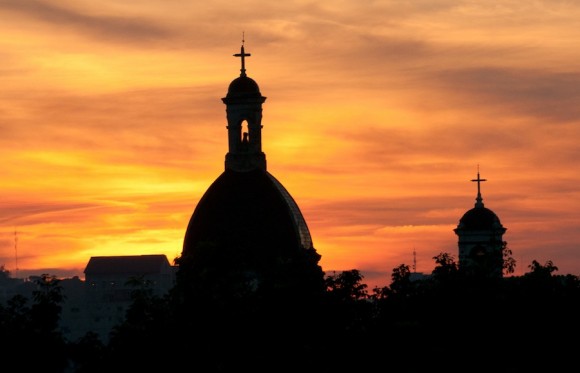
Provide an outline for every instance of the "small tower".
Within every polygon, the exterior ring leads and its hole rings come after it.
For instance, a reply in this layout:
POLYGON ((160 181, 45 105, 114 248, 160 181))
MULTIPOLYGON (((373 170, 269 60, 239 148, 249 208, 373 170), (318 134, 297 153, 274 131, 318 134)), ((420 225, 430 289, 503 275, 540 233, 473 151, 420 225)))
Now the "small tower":
POLYGON ((497 215, 491 210, 485 207, 483 201, 481 194, 481 183, 487 179, 481 179, 478 168, 477 178, 470 181, 477 182, 477 194, 475 206, 463 215, 454 231, 458 237, 459 259, 459 268, 466 273, 471 274, 479 274, 488 277, 502 277, 503 271, 503 249, 504 245, 503 236, 506 230, 502 225, 497 215))
POLYGON ((252 55, 245 52, 243 42, 240 53, 233 56, 241 58, 240 76, 230 83, 226 97, 222 98, 223 103, 227 106, 226 111, 227 115, 228 143, 229 150, 226 155, 225 168, 237 171, 249 171, 255 169, 266 170, 266 160, 265 155, 262 151, 261 125, 262 115, 262 105, 267 98, 261 95, 258 84, 252 79, 246 75, 245 58, 252 55))

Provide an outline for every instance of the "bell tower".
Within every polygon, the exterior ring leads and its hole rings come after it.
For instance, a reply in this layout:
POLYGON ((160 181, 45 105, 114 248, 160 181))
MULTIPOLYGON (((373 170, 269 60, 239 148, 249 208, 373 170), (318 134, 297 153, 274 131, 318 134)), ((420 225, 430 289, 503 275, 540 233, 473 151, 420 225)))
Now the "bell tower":
POLYGON ((252 55, 245 52, 243 39, 242 41, 241 51, 233 56, 241 58, 240 76, 232 81, 229 86, 227 96, 221 99, 226 106, 228 138, 228 152, 225 159, 225 170, 230 169, 236 171, 248 171, 256 169, 266 170, 266 158, 262 150, 262 141, 261 137, 262 125, 262 105, 266 99, 261 94, 257 83, 246 75, 245 58, 252 55))
POLYGON ((478 274, 491 277, 502 277, 503 261, 503 245, 504 247, 503 235, 507 229, 502 225, 498 216, 491 210, 485 207, 483 201, 481 193, 481 183, 487 180, 480 178, 480 173, 478 168, 477 178, 470 181, 477 182, 477 191, 476 202, 473 208, 467 211, 460 220, 458 226, 454 230, 458 238, 459 260, 459 268, 467 273, 478 274))

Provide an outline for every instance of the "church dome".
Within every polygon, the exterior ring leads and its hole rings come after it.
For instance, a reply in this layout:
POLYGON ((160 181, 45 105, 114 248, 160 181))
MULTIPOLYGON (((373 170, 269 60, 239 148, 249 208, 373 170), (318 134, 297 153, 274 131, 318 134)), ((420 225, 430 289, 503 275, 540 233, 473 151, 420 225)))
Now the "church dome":
POLYGON ((241 53, 233 55, 241 58, 241 75, 230 83, 226 97, 221 99, 226 106, 228 150, 225 159, 225 169, 209 187, 198 203, 190 218, 185 234, 180 262, 180 276, 191 276, 186 280, 182 280, 208 296, 228 299, 254 294, 265 297, 283 292, 298 296, 319 294, 324 288, 323 272, 318 263, 320 256, 314 249, 310 233, 303 216, 295 201, 281 183, 267 171, 265 154, 262 150, 262 104, 266 98, 261 95, 257 83, 245 74, 244 60, 248 55, 241 46, 241 53))
POLYGON ((240 76, 232 81, 229 86, 228 89, 227 97, 237 96, 244 95, 254 95, 261 96, 258 84, 251 78, 247 76, 240 76))
POLYGON ((474 207, 466 212, 460 220, 459 223, 458 228, 462 229, 471 230, 484 230, 497 228, 501 227, 501 222, 497 215, 491 210, 485 207, 474 207))
POLYGON ((187 228, 184 241, 183 252, 189 254, 195 259, 204 244, 235 248, 247 252, 252 257, 260 256, 264 258, 283 257, 291 257, 301 250, 312 248, 312 240, 306 223, 296 203, 281 183, 263 168, 241 173, 227 168, 213 183, 202 197, 194 211, 187 228))

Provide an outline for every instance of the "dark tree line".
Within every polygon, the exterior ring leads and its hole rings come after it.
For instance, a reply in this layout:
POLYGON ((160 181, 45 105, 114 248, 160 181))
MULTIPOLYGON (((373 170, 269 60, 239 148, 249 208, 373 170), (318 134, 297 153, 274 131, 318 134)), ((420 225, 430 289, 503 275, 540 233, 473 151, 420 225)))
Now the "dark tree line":
POLYGON ((66 341, 57 329, 63 295, 57 279, 47 275, 42 276, 31 300, 18 295, 0 307, 0 334, 3 371, 88 372, 147 372, 156 370, 198 372, 417 372, 432 371, 455 372, 566 372, 577 368, 580 343, 580 279, 573 275, 557 275, 558 268, 550 261, 542 264, 534 260, 522 276, 494 278, 460 270, 452 255, 442 253, 433 258, 437 264, 430 275, 415 281, 408 266, 403 264, 393 269, 389 286, 368 289, 362 274, 356 269, 324 275, 322 282, 307 282, 311 288, 289 286, 286 282, 301 269, 284 264, 273 273, 275 285, 256 293, 252 280, 237 273, 206 273, 219 291, 192 290, 191 276, 184 272, 179 275, 176 287, 164 297, 155 296, 146 282, 135 280, 132 306, 127 310, 126 321, 114 328, 106 345, 94 334, 89 333, 76 342, 66 341))

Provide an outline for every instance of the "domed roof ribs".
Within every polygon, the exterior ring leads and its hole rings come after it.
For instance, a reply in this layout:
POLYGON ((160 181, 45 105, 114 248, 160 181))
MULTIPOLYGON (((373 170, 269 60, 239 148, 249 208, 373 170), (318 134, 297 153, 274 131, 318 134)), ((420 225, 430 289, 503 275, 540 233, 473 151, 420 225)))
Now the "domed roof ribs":
POLYGON ((478 189, 475 206, 476 208, 480 208, 484 207, 482 200, 481 192, 480 183, 484 181, 488 181, 485 179, 481 179, 480 177, 479 168, 479 164, 478 166, 477 179, 473 179, 470 181, 475 182, 477 182, 477 191, 478 189))

